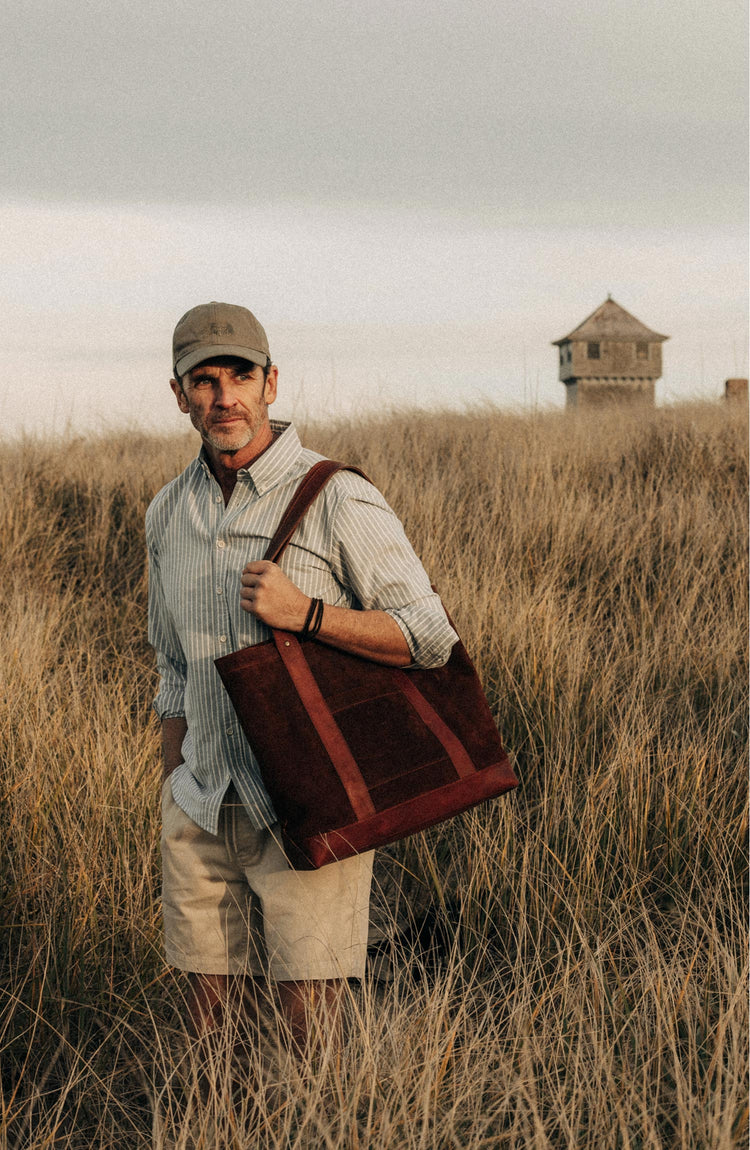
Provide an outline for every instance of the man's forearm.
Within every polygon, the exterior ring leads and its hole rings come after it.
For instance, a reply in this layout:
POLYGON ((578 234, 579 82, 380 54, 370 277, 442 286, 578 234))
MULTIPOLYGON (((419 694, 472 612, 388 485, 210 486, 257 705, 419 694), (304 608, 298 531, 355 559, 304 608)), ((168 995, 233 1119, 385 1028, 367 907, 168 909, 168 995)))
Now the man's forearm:
POLYGON ((411 665, 412 657, 408 644, 400 627, 393 617, 385 612, 374 610, 357 610, 326 605, 317 639, 331 646, 390 666, 403 667, 411 665))
MULTIPOLYGON (((402 667, 410 665, 412 661, 409 646, 400 627, 393 617, 381 610, 359 610, 326 605, 317 639, 331 646, 388 665, 402 667)), ((242 572, 240 602, 242 609, 251 613, 269 626, 283 630, 298 632, 302 630, 312 601, 272 561, 260 560, 248 564, 242 572)))
POLYGON ((162 750, 163 754, 163 779, 167 778, 177 766, 183 762, 181 747, 187 731, 187 724, 184 717, 173 717, 163 719, 161 725, 162 750))

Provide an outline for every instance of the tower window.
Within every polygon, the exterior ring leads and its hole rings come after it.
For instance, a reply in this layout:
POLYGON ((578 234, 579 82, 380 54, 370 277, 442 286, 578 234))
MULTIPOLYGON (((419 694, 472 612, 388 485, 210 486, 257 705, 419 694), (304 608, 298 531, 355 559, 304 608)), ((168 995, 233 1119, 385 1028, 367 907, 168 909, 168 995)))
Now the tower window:
POLYGON ((640 360, 647 360, 649 357, 649 343, 644 341, 640 341, 636 343, 636 357, 640 360))
POLYGON ((590 359, 600 359, 600 342, 588 342, 587 347, 587 357, 590 359))

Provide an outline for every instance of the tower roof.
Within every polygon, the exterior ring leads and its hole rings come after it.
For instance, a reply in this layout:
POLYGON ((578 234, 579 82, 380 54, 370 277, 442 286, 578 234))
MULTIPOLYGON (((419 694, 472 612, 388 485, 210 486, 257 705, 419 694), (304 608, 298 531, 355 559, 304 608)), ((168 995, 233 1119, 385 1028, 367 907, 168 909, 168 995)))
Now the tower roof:
POLYGON ((602 339, 636 341, 663 342, 669 338, 650 329, 619 305, 610 296, 576 328, 563 338, 552 342, 557 346, 571 340, 595 340, 602 339))

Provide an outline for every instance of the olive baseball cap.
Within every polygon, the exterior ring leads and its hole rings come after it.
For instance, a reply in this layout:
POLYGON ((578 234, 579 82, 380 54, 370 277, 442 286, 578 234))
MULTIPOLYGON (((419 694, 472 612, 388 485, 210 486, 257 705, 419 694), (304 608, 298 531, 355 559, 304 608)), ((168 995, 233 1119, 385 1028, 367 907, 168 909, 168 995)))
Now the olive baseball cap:
POLYGON ((225 355, 242 358, 263 367, 271 363, 266 333, 254 315, 242 306, 213 301, 191 308, 178 322, 173 334, 173 360, 175 375, 180 378, 198 364, 212 357, 225 355))

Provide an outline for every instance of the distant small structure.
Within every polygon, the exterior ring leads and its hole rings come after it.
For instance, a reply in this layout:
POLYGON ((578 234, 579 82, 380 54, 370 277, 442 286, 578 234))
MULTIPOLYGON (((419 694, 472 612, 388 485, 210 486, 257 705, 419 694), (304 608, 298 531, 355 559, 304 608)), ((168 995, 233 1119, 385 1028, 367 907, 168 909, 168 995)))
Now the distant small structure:
POLYGON ((725 380, 725 399, 735 401, 748 401, 748 378, 730 378, 725 380))
POLYGON ((559 377, 566 387, 566 406, 620 402, 654 404, 654 383, 662 374, 662 343, 669 338, 650 329, 608 296, 607 300, 565 337, 552 342, 559 347, 560 365, 559 377))

